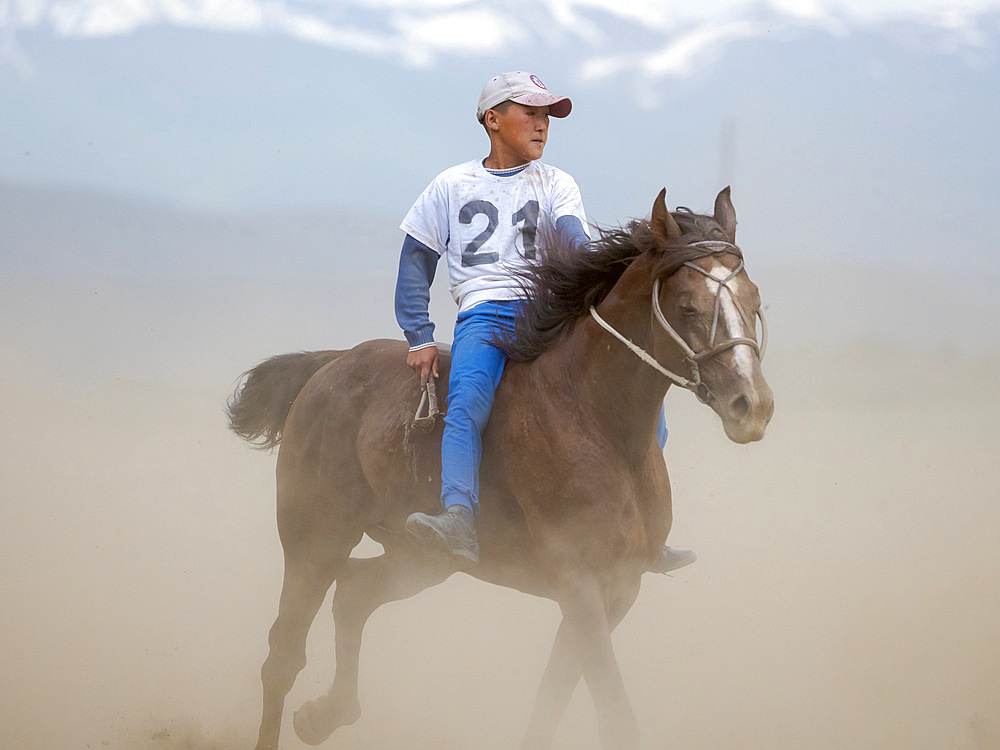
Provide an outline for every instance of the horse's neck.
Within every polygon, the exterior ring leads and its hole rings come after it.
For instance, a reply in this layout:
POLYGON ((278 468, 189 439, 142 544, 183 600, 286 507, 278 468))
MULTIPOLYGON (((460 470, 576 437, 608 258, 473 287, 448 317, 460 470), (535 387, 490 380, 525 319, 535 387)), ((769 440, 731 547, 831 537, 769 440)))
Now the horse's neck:
MULTIPOLYGON (((590 410, 598 422, 603 424, 609 432, 642 448, 646 445, 655 426, 661 402, 670 383, 589 316, 579 322, 571 335, 572 359, 579 364, 577 384, 581 394, 581 407, 590 410)), ((641 290, 614 290, 600 306, 601 315, 622 334, 647 351, 652 348, 650 324, 650 297, 641 290)))

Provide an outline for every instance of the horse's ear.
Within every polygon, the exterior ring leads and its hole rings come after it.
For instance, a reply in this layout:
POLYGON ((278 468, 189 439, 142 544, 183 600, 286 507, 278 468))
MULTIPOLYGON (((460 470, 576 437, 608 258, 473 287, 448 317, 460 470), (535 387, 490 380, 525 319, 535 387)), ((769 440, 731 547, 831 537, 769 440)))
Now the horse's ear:
POLYGON ((666 188, 660 191, 653 205, 651 220, 651 229, 658 246, 664 247, 677 239, 683 234, 666 206, 666 188))
POLYGON ((714 211, 714 217, 716 221, 723 229, 727 235, 730 241, 735 243, 735 235, 737 223, 736 214, 730 198, 730 187, 726 186, 718 195, 715 202, 714 211))

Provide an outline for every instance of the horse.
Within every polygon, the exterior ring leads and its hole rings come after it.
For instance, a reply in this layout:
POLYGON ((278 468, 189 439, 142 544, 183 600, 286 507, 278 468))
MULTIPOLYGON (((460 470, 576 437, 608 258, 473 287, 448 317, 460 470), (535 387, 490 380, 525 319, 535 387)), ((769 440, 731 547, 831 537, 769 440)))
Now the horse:
MULTIPOLYGON (((231 429, 258 447, 279 450, 276 467, 277 525, 284 556, 284 575, 277 616, 269 633, 269 651, 262 668, 263 706, 256 750, 277 750, 285 698, 306 661, 305 639, 317 612, 334 581, 336 670, 330 690, 295 711, 292 727, 303 742, 316 745, 359 717, 358 672, 362 628, 377 606, 413 595, 459 572, 556 601, 562 616, 522 744, 524 750, 548 749, 580 677, 590 688, 602 746, 609 750, 637 750, 640 732, 613 649, 611 634, 635 602, 643 573, 660 554, 672 523, 670 481, 654 432, 661 403, 670 385, 684 386, 718 414, 730 439, 740 444, 761 439, 773 412, 773 396, 760 368, 767 335, 758 289, 748 278, 736 239, 736 216, 727 187, 717 195, 713 215, 667 210, 664 189, 655 199, 650 218, 600 230, 585 250, 555 246, 523 278, 526 298, 512 336, 498 341, 509 357, 483 437, 480 511, 476 523, 481 550, 478 564, 424 548, 403 530, 408 514, 440 510, 440 421, 427 431, 417 428, 411 406, 421 398, 420 380, 405 366, 406 343, 374 339, 350 349, 278 355, 245 372, 227 406, 231 429), (384 553, 371 559, 350 556, 365 533, 384 547, 384 553)), ((450 357, 444 350, 438 373, 446 385, 450 357)))

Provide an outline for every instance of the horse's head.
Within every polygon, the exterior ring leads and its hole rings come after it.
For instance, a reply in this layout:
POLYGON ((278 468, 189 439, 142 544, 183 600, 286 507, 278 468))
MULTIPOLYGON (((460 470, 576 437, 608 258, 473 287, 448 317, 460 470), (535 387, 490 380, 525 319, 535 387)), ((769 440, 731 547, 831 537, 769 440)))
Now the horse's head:
POLYGON ((653 302, 654 356, 719 415, 729 438, 741 444, 761 439, 773 412, 773 394, 760 369, 766 343, 766 331, 758 289, 746 273, 741 252, 735 243, 736 216, 727 187, 717 195, 713 217, 679 214, 675 217, 667 209, 663 190, 654 203, 651 226, 657 249, 670 256, 682 252, 687 260, 654 283, 653 302))

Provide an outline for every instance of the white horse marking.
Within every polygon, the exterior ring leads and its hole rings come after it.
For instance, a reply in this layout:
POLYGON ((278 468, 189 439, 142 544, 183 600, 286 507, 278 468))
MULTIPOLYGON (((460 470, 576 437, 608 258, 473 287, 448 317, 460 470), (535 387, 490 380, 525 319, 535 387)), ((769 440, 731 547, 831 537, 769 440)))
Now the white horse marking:
MULTIPOLYGON (((741 316, 733 300, 733 296, 740 294, 740 281, 738 277, 728 281, 727 286, 732 294, 720 291, 720 282, 726 279, 732 271, 716 260, 709 270, 711 277, 706 277, 706 283, 710 292, 714 295, 720 295, 720 329, 716 334, 716 338, 724 336, 730 339, 744 337, 744 324, 741 316)), ((733 349, 734 359, 738 373, 745 378, 750 378, 752 374, 753 349, 747 344, 737 344, 733 349)), ((750 331, 750 337, 755 337, 755 331, 750 331)))

